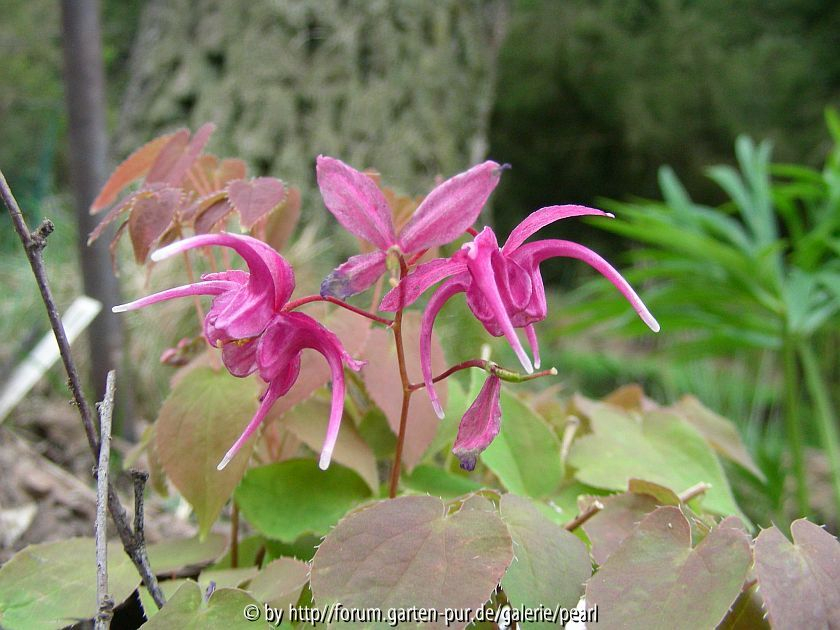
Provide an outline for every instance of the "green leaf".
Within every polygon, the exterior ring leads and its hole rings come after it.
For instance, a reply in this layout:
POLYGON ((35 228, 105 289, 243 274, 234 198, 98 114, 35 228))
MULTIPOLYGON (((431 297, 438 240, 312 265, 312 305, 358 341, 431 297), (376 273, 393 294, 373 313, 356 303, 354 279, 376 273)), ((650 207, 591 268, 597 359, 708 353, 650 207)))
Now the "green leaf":
POLYGON ((774 628, 832 628, 837 622, 840 609, 840 545, 836 538, 822 528, 804 519, 799 519, 791 525, 793 544, 774 526, 761 532, 755 542, 755 567, 759 590, 763 598, 770 622, 774 628))
MULTIPOLYGON (((333 454, 334 461, 355 471, 365 480, 374 494, 379 488, 379 483, 376 460, 373 452, 351 422, 343 422, 338 437, 333 454)), ((325 437, 330 414, 330 402, 313 398, 298 404, 283 416, 283 422, 288 430, 315 452, 319 452, 325 437)))
POLYGON ((236 490, 235 497, 242 513, 255 528, 266 536, 286 542, 292 542, 304 533, 323 534, 350 509, 370 497, 370 489, 357 473, 334 463, 325 471, 320 470, 313 459, 295 459, 250 469, 236 490))
POLYGON ((187 580, 157 614, 141 627, 148 630, 177 628, 181 630, 248 629, 270 626, 264 622, 256 624, 245 618, 244 612, 246 607, 255 607, 262 617, 263 605, 258 603, 247 593, 238 589, 224 588, 215 590, 206 602, 199 584, 187 580))
POLYGON ((558 487, 563 477, 559 440, 548 424, 526 404, 503 388, 501 395, 502 418, 500 434, 481 455, 481 459, 500 480, 509 491, 518 494, 538 498, 546 496, 558 487))
POLYGON ((643 628, 648 630, 680 628, 686 630, 715 628, 738 597, 751 563, 750 542, 745 532, 735 524, 735 518, 727 518, 708 534, 698 546, 692 549, 690 525, 677 507, 659 507, 644 518, 633 532, 598 570, 586 586, 586 606, 599 606, 599 628, 643 628))
MULTIPOLYGON (((264 548, 266 545, 267 539, 259 535, 254 535, 239 539, 238 544, 238 566, 242 566, 257 565, 256 561, 259 554, 265 552, 264 548)), ((217 569, 231 568, 231 550, 227 550, 229 551, 211 565, 210 568, 217 569)))
POLYGON ((743 517, 735 502, 720 463, 702 436, 691 426, 675 415, 656 411, 645 414, 641 422, 617 409, 601 406, 589 415, 593 432, 578 439, 573 443, 568 462, 577 469, 575 476, 579 481, 597 487, 615 490, 624 490, 632 478, 646 480, 681 492, 700 482, 707 482, 711 487, 703 497, 703 505, 706 510, 723 515, 735 514, 743 517))
MULTIPOLYGON (((417 607, 438 609, 443 620, 444 609, 467 608, 476 609, 488 600, 513 558, 511 537, 492 504, 481 497, 471 497, 455 514, 447 514, 447 507, 440 499, 424 496, 406 496, 375 503, 344 518, 327 536, 312 560, 311 586, 315 603, 320 606, 341 602, 343 606, 363 608, 375 607, 380 609, 417 607)), ((464 627, 464 621, 451 627, 464 627)))
MULTIPOLYGON (((58 628, 75 624, 80 620, 93 618, 97 612, 96 569, 96 556, 93 538, 72 538, 64 540, 28 546, 13 556, 0 570, 0 627, 8 630, 58 628)), ((109 543, 108 548, 108 591, 116 604, 122 603, 138 586, 140 579, 135 567, 118 543, 109 543)))
POLYGON ((736 427, 731 421, 715 413, 704 406, 696 397, 688 395, 684 397, 671 409, 679 414, 697 429, 715 451, 740 465, 759 479, 765 482, 765 476, 752 459, 743 443, 736 427))
POLYGON ((198 582, 202 589, 206 589, 210 587, 212 582, 216 588, 244 588, 247 584, 259 571, 259 567, 253 566, 244 567, 217 569, 208 569, 201 572, 198 578, 198 582))
POLYGON ((770 624, 768 623, 761 598, 757 591, 757 586, 753 585, 750 589, 742 592, 725 617, 715 630, 771 630, 770 624))
MULTIPOLYGON (((552 609, 559 606, 569 609, 574 608, 584 591, 584 582, 591 576, 591 562, 586 547, 576 536, 544 517, 530 501, 515 495, 505 494, 500 501, 500 516, 507 526, 514 544, 515 556, 502 581, 502 586, 512 605, 533 608, 544 606, 552 609)), ((532 623, 524 627, 549 627, 550 624, 532 623)))
MULTIPOLYGON (((151 595, 149 593, 145 586, 141 585, 138 590, 141 606, 145 615, 147 620, 151 619, 159 610, 151 595)), ((192 581, 185 578, 181 579, 165 580, 159 581, 159 585, 166 601, 170 600, 181 586, 186 583, 192 581)))
POLYGON ((162 575, 175 572, 182 568, 206 565, 222 556, 227 548, 227 538, 223 535, 216 533, 211 533, 203 541, 197 538, 167 540, 147 546, 147 551, 149 563, 156 575, 162 575))
POLYGON ((265 602, 278 609, 285 608, 296 603, 300 597, 301 592, 309 579, 309 565, 296 559, 284 557, 276 559, 267 565, 253 578, 248 586, 248 591, 261 602, 265 602))
POLYGON ((225 371, 215 371, 208 367, 198 367, 189 372, 175 387, 162 406, 155 428, 157 453, 161 464, 172 482, 195 510, 201 536, 205 536, 245 472, 254 442, 253 436, 223 471, 217 470, 217 465, 256 412, 258 391, 255 380, 234 378, 225 371))
POLYGON ((437 466, 421 464, 410 473, 403 474, 401 478, 402 485, 410 490, 444 498, 452 498, 481 489, 481 485, 462 475, 452 474, 437 466))

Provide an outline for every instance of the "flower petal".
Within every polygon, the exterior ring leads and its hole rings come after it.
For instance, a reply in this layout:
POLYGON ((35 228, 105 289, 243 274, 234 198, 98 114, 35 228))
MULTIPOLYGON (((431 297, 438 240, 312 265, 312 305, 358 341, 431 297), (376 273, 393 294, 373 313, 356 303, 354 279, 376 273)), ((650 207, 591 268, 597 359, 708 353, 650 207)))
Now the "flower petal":
POLYGON ((454 295, 465 290, 469 282, 469 277, 466 273, 450 279, 441 285, 428 302, 421 321, 420 342, 420 362, 425 388, 436 414, 440 419, 444 419, 444 412, 433 384, 431 346, 433 326, 437 315, 447 300, 454 295))
POLYGON ((492 263, 493 255, 498 253, 498 246, 493 232, 488 226, 472 242, 465 245, 463 249, 466 253, 467 263, 472 279, 472 288, 480 291, 499 328, 511 346, 524 369, 529 373, 533 373, 533 367, 516 333, 500 291, 492 263))
POLYGON ((326 297, 330 296, 343 299, 361 292, 365 290, 375 283, 386 270, 386 254, 383 250, 353 256, 330 273, 323 281, 320 288, 320 295, 326 297))
POLYGON ((401 231, 399 238, 399 244, 404 253, 413 253, 424 249, 451 242, 463 234, 477 219, 482 208, 498 183, 503 168, 494 161, 487 161, 447 180, 430 192, 401 231))
POLYGON ((503 254, 510 254, 528 238, 544 226, 559 220, 575 216, 598 215, 613 217, 613 215, 596 209, 578 205, 556 205, 539 209, 532 213, 513 229, 502 249, 503 254))
POLYGON ((534 367, 535 369, 539 369, 541 364, 538 341, 533 324, 528 324, 525 328, 527 338, 532 352, 534 367))
POLYGON ((459 459, 461 468, 470 471, 474 470, 478 454, 487 448, 500 431, 501 415, 500 397, 501 387, 501 381, 496 375, 490 375, 485 382, 476 399, 465 413, 459 425, 458 433, 452 451, 459 459))
MULTIPOLYGON (((330 368, 332 379, 332 402, 329 422, 319 464, 322 469, 328 468, 337 438, 343 413, 345 390, 343 367, 345 363, 352 369, 358 371, 365 363, 353 359, 344 349, 338 337, 311 317, 302 313, 293 312, 282 314, 267 328, 261 339, 257 358, 261 378, 273 381, 280 377, 290 362, 299 361, 299 355, 303 349, 310 348, 322 354, 325 358, 330 368)), ((290 381, 284 393, 292 386, 290 381)))
POLYGON ((250 273, 247 283, 236 290, 235 294, 225 299, 217 298, 205 322, 205 330, 209 325, 215 332, 207 337, 213 344, 214 340, 241 339, 257 336, 264 330, 275 313, 285 304, 294 289, 294 273, 288 262, 278 253, 264 243, 249 236, 224 233, 199 235, 176 242, 152 253, 152 260, 158 261, 168 257, 197 247, 222 246, 232 248, 246 261, 250 273))
POLYGON ((260 405, 256 413, 243 432, 227 452, 217 466, 217 470, 221 471, 226 467, 241 448, 262 423, 271 407, 277 399, 288 391, 288 386, 284 392, 282 388, 282 383, 279 382, 275 383, 270 383, 263 397, 260 405))
POLYGON ((201 295, 219 295, 228 291, 238 289, 241 285, 235 282, 222 280, 206 280, 169 289, 121 305, 117 305, 112 308, 112 312, 118 313, 135 310, 160 302, 181 297, 201 295))
POLYGON ((382 300, 379 306, 379 311, 394 312, 400 308, 400 292, 404 291, 402 306, 408 306, 418 299, 430 286, 450 276, 466 271, 467 267, 463 262, 458 262, 447 259, 441 258, 430 261, 419 266, 401 281, 400 285, 391 290, 382 300))
POLYGON ((532 269, 537 267, 542 261, 552 257, 566 257, 581 260, 594 268, 607 278, 625 297, 648 327, 656 333, 661 329, 659 324, 627 281, 609 263, 596 253, 581 245, 569 241, 549 239, 527 244, 521 247, 516 253, 517 260, 524 261, 529 258, 532 269))
POLYGON ((317 180, 325 205, 343 227, 352 233, 372 243, 382 250, 386 250, 396 243, 390 208, 383 194, 371 178, 334 158, 319 155, 316 168, 317 180))

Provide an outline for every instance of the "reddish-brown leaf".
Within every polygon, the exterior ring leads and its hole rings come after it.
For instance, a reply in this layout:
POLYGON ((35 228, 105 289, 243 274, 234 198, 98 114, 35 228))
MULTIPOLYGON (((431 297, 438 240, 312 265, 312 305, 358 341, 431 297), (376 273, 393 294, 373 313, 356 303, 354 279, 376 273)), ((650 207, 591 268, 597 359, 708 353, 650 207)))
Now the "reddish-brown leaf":
POLYGON ((203 234, 211 232, 220 223, 226 219, 233 210, 228 201, 225 191, 219 191, 199 200, 190 208, 182 214, 182 220, 187 223, 192 222, 196 234, 203 234))
POLYGON ((129 232, 132 242, 136 261, 140 264, 145 263, 150 249, 167 230, 170 226, 182 199, 181 189, 169 188, 140 194, 134 204, 129 220, 129 232))
POLYGON ((236 209, 240 216, 240 223, 244 229, 249 229, 260 219, 283 204, 286 198, 287 188, 280 180, 269 177, 260 177, 249 180, 234 180, 227 185, 228 197, 232 206, 236 209))
POLYGON ((87 242, 89 245, 99 237, 107 226, 115 220, 124 212, 130 212, 139 195, 143 191, 139 191, 123 199, 122 202, 110 210, 91 233, 87 242))
POLYGON ((221 161, 215 174, 214 186, 218 189, 223 187, 233 180, 244 179, 247 177, 247 168, 246 164, 243 160, 235 158, 228 158, 221 161))
POLYGON ((173 133, 161 136, 147 143, 135 151, 115 169, 92 204, 90 210, 91 215, 97 213, 115 201, 119 193, 127 186, 147 173, 161 152, 177 134, 173 133))
POLYGON ((198 159, 207 143, 211 135, 215 129, 215 125, 211 123, 206 123, 195 133, 189 143, 174 163, 170 170, 165 176, 163 181, 171 185, 180 185, 189 170, 198 159))
POLYGON ((300 219, 301 209, 301 197, 299 188, 291 187, 288 191, 285 203, 265 217, 265 224, 263 240, 279 252, 284 249, 300 219))
MULTIPOLYGON (((402 402, 402 389, 395 347, 391 331, 376 329, 371 331, 365 354, 368 364, 363 369, 364 382, 371 397, 385 414, 392 430, 398 435, 402 402)), ((439 422, 425 391, 421 390, 412 395, 409 407, 403 461, 409 472, 417 464, 435 436, 439 422)), ((407 372, 411 382, 422 382, 419 358, 419 336, 421 313, 409 310, 403 317, 402 328, 407 372)), ((432 372, 436 375, 446 369, 446 363, 440 344, 435 334, 432 339, 432 372)), ((448 387, 444 380, 436 386, 442 406, 446 407, 448 387)))
POLYGON ((774 526, 762 531, 755 541, 755 568, 760 593, 763 598, 773 628, 819 628, 836 629, 840 627, 840 545, 834 537, 822 528, 804 519, 799 519, 791 525, 793 544, 774 526))
POLYGON ((146 177, 147 184, 165 181, 167 176, 183 153, 189 142, 190 134, 189 129, 181 129, 170 135, 172 136, 162 149, 151 166, 146 177))

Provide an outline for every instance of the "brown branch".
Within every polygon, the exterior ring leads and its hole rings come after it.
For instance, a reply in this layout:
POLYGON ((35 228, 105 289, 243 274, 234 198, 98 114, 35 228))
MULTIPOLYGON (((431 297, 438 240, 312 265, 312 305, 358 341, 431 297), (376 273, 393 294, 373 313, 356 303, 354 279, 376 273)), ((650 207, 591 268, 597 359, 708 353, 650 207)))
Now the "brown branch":
POLYGON ((584 524, 602 510, 604 509, 604 505, 601 501, 596 500, 583 512, 567 523, 564 527, 567 531, 573 531, 584 524))
POLYGON ((94 525, 97 571, 97 597, 98 611, 95 621, 95 630, 105 630, 110 627, 110 622, 113 616, 114 602, 108 593, 107 556, 107 499, 109 476, 109 466, 111 439, 111 429, 114 399, 114 371, 110 370, 107 375, 105 395, 98 407, 100 422, 100 444, 98 466, 96 470, 97 487, 96 516, 94 525))
MULTIPOLYGON (((399 306, 391 327, 394 337, 400 377, 403 391, 399 429, 389 487, 389 498, 395 498, 398 488, 401 471, 401 462, 406 433, 408 414, 411 396, 413 392, 407 372, 405 353, 402 332, 402 320, 404 308, 404 285, 401 281, 399 306)), ((408 272, 404 258, 400 255, 399 259, 400 267, 400 281, 404 279, 408 272)))
MULTIPOLYGON (((50 220, 44 220, 36 231, 30 232, 19 206, 6 181, 4 174, 0 170, 0 195, 12 219, 14 228, 23 246, 41 295, 59 350, 75 405, 78 409, 93 458, 98 462, 99 452, 99 442, 90 406, 82 391, 80 379, 47 277, 42 254, 47 238, 55 227, 50 220)), ((108 507, 125 551, 131 558, 158 607, 162 607, 165 600, 145 555, 145 548, 137 543, 126 514, 112 483, 108 481, 108 507)))

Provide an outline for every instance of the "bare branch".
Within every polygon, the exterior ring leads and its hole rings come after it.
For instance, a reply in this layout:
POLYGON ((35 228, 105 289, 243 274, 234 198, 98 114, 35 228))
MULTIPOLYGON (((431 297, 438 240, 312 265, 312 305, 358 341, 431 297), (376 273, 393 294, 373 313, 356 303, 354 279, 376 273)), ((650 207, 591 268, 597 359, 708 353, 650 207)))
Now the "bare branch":
MULTIPOLYGON (((95 461, 99 459, 99 442, 90 407, 81 388, 79 374, 70 351, 70 347, 48 281, 43 259, 42 251, 46 244, 46 238, 54 228, 53 223, 46 219, 35 232, 30 232, 16 200, 9 187, 4 175, 0 170, 0 195, 10 214, 14 228, 22 243, 40 291, 68 378, 73 400, 79 411, 91 452, 95 461)), ((113 485, 108 481, 108 507, 124 548, 138 570, 146 586, 159 608, 165 601, 156 579, 149 566, 144 545, 138 546, 126 514, 113 485)))
POLYGON ((110 627, 110 622, 113 616, 114 600, 108 595, 107 554, 107 533, 106 512, 109 475, 109 466, 114 395, 114 370, 108 372, 104 399, 98 406, 100 425, 100 445, 98 466, 96 470, 97 488, 97 494, 95 528, 95 538, 97 569, 97 596, 98 612, 95 622, 95 630, 104 630, 110 627))
POLYGON ((573 531, 585 523, 602 510, 603 510, 605 506, 600 500, 596 500, 583 512, 564 526, 567 531, 573 531))

